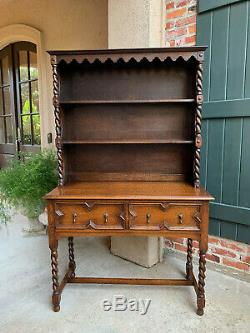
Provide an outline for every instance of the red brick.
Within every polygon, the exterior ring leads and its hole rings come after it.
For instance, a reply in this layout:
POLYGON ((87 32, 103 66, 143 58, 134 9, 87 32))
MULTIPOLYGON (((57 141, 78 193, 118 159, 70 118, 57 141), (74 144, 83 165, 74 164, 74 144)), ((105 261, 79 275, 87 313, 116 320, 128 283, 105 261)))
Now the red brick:
POLYGON ((170 38, 174 38, 180 36, 186 35, 187 33, 187 29, 185 28, 177 28, 179 29, 169 30, 167 33, 167 37, 170 38))
POLYGON ((217 256, 216 255, 207 253, 206 256, 206 260, 207 258, 210 262, 211 261, 215 262, 220 263, 220 258, 217 256))
POLYGON ((235 258, 236 256, 236 254, 232 252, 225 249, 217 248, 213 248, 212 247, 211 252, 214 253, 227 257, 235 258))
POLYGON ((241 261, 245 263, 250 264, 250 256, 243 256, 241 259, 241 261))
POLYGON ((177 41, 175 42, 176 44, 176 46, 181 46, 185 45, 185 38, 180 38, 175 40, 177 41))
POLYGON ((169 2, 166 4, 166 8, 167 10, 170 9, 174 8, 174 2, 169 2))
POLYGON ((176 238, 172 240, 175 242, 181 244, 185 244, 185 239, 183 238, 176 238))
POLYGON ((246 246, 245 248, 244 244, 237 243, 233 241, 222 239, 220 239, 220 242, 221 246, 225 247, 226 248, 231 249, 238 252, 245 253, 246 251, 246 246))
POLYGON ((195 24, 188 26, 188 33, 191 34, 196 34, 196 24, 195 24))
POLYGON ((186 0, 178 0, 174 1, 176 2, 176 7, 178 8, 179 7, 183 7, 187 5, 188 3, 188 1, 186 0))
POLYGON ((170 40, 169 43, 170 47, 175 47, 175 40, 170 40))
POLYGON ((182 16, 186 13, 186 8, 179 8, 181 9, 172 10, 174 11, 167 12, 167 19, 171 19, 182 16))
POLYGON ((166 27, 167 31, 168 29, 172 29, 174 26, 174 22, 172 21, 170 21, 166 23, 166 27))
POLYGON ((241 270, 245 271, 249 271, 249 265, 245 263, 237 261, 233 261, 226 258, 223 258, 222 261, 223 264, 227 266, 228 266, 241 270))
POLYGON ((182 252, 186 252, 187 251, 187 247, 183 245, 176 243, 174 245, 175 249, 182 252))
POLYGON ((196 23, 196 15, 192 15, 190 16, 181 18, 177 20, 176 19, 176 24, 174 25, 179 26, 183 26, 196 23))
POLYGON ((195 240, 193 242, 193 246, 194 248, 198 248, 199 246, 199 242, 195 240))
POLYGON ((189 36, 185 38, 185 43, 188 44, 193 44, 194 45, 196 41, 196 37, 194 34, 193 36, 189 36))
POLYGON ((208 240, 209 243, 219 245, 220 243, 220 239, 219 239, 215 237, 210 236, 209 235, 208 240))

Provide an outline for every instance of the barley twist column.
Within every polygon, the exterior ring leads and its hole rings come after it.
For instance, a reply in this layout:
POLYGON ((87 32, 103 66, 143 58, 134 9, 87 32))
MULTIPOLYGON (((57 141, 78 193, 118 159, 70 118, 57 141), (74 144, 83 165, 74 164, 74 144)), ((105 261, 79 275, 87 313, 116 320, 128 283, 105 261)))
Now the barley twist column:
POLYGON ((194 183, 195 187, 199 187, 200 185, 200 158, 202 142, 201 130, 202 110, 203 97, 202 92, 202 87, 203 65, 203 55, 201 55, 201 61, 198 61, 196 73, 196 103, 195 124, 195 147, 194 168, 194 183))
POLYGON ((200 251, 199 266, 198 285, 197 305, 197 314, 201 316, 204 312, 205 302, 205 292, 204 288, 205 284, 205 280, 206 262, 205 255, 206 253, 202 251, 200 251))
POLYGON ((187 241, 187 254, 186 271, 186 278, 189 280, 193 279, 192 278, 193 267, 192 260, 192 247, 193 243, 192 239, 188 238, 187 241))
POLYGON ((75 276, 75 270, 76 266, 74 258, 74 246, 73 237, 68 237, 68 241, 69 255, 69 268, 71 271, 69 278, 74 278, 75 276))
POLYGON ((56 313, 57 312, 60 310, 60 293, 59 289, 58 272, 58 256, 57 249, 55 248, 51 250, 51 258, 52 276, 52 286, 53 290, 52 299, 53 309, 56 313))
POLYGON ((58 66, 56 56, 52 56, 51 59, 52 70, 53 80, 53 100, 54 110, 55 120, 56 138, 56 142, 55 140, 57 150, 58 166, 58 177, 59 175, 58 185, 63 185, 64 183, 63 172, 64 174, 63 165, 63 155, 61 143, 61 114, 59 98, 59 85, 58 66))

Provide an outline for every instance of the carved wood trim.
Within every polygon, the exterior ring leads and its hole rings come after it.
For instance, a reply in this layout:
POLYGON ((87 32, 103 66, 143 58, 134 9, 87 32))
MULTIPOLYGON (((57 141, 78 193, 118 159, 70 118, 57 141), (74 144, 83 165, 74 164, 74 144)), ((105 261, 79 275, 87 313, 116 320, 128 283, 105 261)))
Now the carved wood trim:
POLYGON ((197 63, 196 78, 196 102, 195 123, 195 146, 194 167, 194 172, 193 170, 194 176, 194 186, 198 188, 200 187, 200 158, 202 142, 201 130, 202 110, 203 97, 202 92, 202 88, 203 66, 203 58, 197 63))
POLYGON ((96 204, 96 203, 92 201, 90 202, 85 201, 83 204, 84 208, 87 208, 88 211, 91 211, 96 204))
POLYGON ((58 185, 64 185, 64 171, 63 152, 61 142, 61 112, 59 100, 59 79, 57 63, 57 57, 52 55, 51 60, 52 69, 53 85, 53 102, 55 119, 55 123, 56 137, 55 142, 57 150, 58 166, 58 185))
POLYGON ((67 64, 74 63, 78 63, 80 64, 85 62, 90 64, 97 63, 101 63, 103 64, 107 62, 112 63, 123 63, 134 62, 138 63, 142 61, 152 62, 157 60, 162 62, 166 60, 176 61, 180 59, 186 61, 193 59, 199 61, 203 61, 204 55, 205 47, 193 47, 185 48, 162 48, 140 49, 125 49, 115 50, 109 51, 110 50, 105 50, 67 51, 49 51, 49 53, 53 58, 53 62, 57 64, 63 62, 67 64))

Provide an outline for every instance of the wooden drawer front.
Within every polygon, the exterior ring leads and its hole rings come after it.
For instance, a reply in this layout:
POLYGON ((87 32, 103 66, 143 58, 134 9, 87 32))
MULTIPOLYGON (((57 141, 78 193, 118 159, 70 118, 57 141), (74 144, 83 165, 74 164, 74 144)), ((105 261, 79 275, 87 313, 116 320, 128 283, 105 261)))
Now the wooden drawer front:
POLYGON ((195 231, 200 229, 200 205, 194 204, 176 203, 155 203, 146 204, 129 204, 129 229, 140 230, 191 230, 195 231))
POLYGON ((57 227, 63 227, 78 228, 94 230, 125 229, 125 208, 123 204, 119 203, 110 203, 112 204, 89 201, 88 202, 66 203, 61 203, 63 202, 56 203, 55 212, 56 221, 57 227))

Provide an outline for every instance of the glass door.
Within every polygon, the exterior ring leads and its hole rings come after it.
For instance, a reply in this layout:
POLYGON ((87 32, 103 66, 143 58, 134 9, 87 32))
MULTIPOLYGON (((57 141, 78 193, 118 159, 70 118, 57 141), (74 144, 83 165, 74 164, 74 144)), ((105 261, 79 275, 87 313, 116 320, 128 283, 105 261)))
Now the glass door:
POLYGON ((15 103, 14 84, 13 61, 12 57, 11 46, 7 46, 7 47, 0 51, 0 167, 6 165, 10 158, 14 156, 16 152, 17 148, 16 143, 16 137, 15 126, 16 122, 15 115, 15 103))
POLYGON ((19 42, 9 45, 0 51, 0 168, 6 165, 11 158, 18 152, 39 152, 41 142, 40 127, 39 98, 38 87, 38 73, 36 45, 26 42, 19 42))

